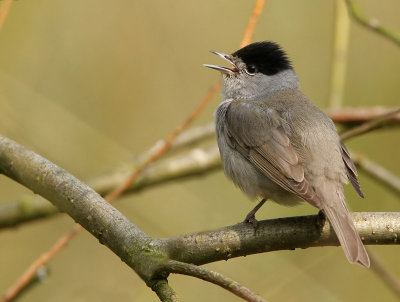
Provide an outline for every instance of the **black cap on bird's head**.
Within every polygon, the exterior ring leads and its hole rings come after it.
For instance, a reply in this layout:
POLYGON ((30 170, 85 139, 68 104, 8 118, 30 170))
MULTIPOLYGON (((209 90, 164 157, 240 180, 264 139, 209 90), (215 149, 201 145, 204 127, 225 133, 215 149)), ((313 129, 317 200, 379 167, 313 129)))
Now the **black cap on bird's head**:
POLYGON ((277 43, 269 41, 265 41, 261 42, 255 42, 244 47, 229 55, 223 53, 212 51, 212 53, 216 54, 226 60, 235 67, 231 68, 213 65, 209 65, 205 64, 205 66, 218 70, 226 74, 233 74, 241 71, 237 63, 238 59, 244 63, 246 67, 245 71, 249 74, 254 74, 259 72, 269 76, 274 75, 282 71, 292 68, 290 61, 286 54, 277 43))
POLYGON ((281 48, 278 44, 270 41, 263 41, 250 44, 236 51, 231 55, 238 57, 248 66, 253 66, 260 72, 267 75, 273 75, 278 73, 281 71, 292 68, 290 61, 285 52, 281 48))
POLYGON ((299 89, 297 76, 292 67, 288 57, 278 44, 268 41, 251 43, 231 54, 226 54, 214 51, 211 52, 232 64, 229 67, 225 66, 212 65, 204 64, 204 66, 217 70, 221 73, 222 85, 222 94, 225 99, 235 99, 252 100, 259 99, 269 94, 279 90, 292 89, 299 89))

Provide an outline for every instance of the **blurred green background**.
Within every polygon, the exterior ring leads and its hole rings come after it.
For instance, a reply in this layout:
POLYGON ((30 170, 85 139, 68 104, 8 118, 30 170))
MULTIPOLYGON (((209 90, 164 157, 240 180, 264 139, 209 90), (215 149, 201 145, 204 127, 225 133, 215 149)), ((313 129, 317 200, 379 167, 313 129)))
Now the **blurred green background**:
MULTIPOLYGON (((214 50, 230 53, 237 49, 255 1, 216 0, 212 1, 95 1, 21 0, 13 2, 10 13, 0 34, 0 133, 35 151, 84 180, 105 172, 145 150, 172 131, 191 111, 218 77, 217 73, 202 67, 203 63, 218 63, 218 59, 207 51, 214 50)), ((397 301, 395 297, 372 271, 348 263, 340 248, 327 247, 302 250, 267 253, 206 265, 244 284, 270 301, 397 301)), ((204 176, 161 186, 122 199, 114 205, 148 234, 158 237, 167 237, 225 226, 241 221, 254 204, 227 180, 221 170, 204 176)), ((50 278, 21 297, 19 301, 158 301, 157 297, 132 270, 86 232, 82 232, 49 264, 50 278)), ((299 76, 302 89, 319 107, 326 108, 328 104, 332 51, 335 1, 288 1, 268 0, 255 32, 254 40, 273 40, 279 42, 288 52, 299 76)), ((400 104, 400 47, 352 22, 344 106, 393 106, 400 104)), ((0 231, 0 294, 5 291, 27 266, 74 224, 66 214, 0 231)), ((348 141, 349 148, 365 154, 394 173, 400 173, 399 132, 395 129, 386 129, 348 141)), ((360 180, 367 198, 361 201, 348 186, 346 192, 349 205, 353 211, 400 211, 399 197, 361 173, 360 180)), ((183 301, 241 301, 235 296, 213 285, 193 278, 173 275, 168 280, 183 301)), ((400 31, 400 2, 395 0, 384 1, 360 0, 359 4, 367 15, 376 17, 392 29, 400 31)), ((269 203, 257 215, 261 219, 317 213, 316 209, 308 205, 289 208, 269 203)), ((400 276, 399 247, 370 246, 370 250, 376 253, 392 272, 400 276)), ((0 175, 0 203, 11 201, 30 191, 0 175)), ((213 120, 213 112, 221 97, 217 96, 195 123, 199 125, 213 120)))

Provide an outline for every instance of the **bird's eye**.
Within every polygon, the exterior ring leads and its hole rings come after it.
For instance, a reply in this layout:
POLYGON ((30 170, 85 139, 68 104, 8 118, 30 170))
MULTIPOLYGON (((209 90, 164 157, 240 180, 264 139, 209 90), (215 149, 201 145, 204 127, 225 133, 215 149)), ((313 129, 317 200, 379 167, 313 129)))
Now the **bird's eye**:
POLYGON ((257 68, 253 65, 248 65, 246 68, 246 73, 250 75, 254 75, 257 71, 257 68))

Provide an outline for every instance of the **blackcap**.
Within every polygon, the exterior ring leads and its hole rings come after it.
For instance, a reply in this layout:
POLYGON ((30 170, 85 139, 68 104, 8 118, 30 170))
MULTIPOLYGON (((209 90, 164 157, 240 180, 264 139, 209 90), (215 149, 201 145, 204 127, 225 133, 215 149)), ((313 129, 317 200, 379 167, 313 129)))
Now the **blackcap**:
POLYGON ((261 198, 261 202, 247 215, 246 220, 256 225, 255 213, 267 199, 286 205, 294 205, 304 200, 322 211, 331 223, 348 260, 352 263, 358 263, 366 267, 370 266, 369 257, 351 219, 344 197, 343 184, 349 180, 359 195, 363 197, 357 175, 356 169, 345 146, 340 140, 332 120, 320 110, 300 91, 297 76, 287 56, 278 44, 269 41, 253 43, 230 54, 211 51, 230 63, 230 67, 204 65, 222 72, 222 101, 215 112, 217 140, 225 174, 246 194, 252 199, 261 198))

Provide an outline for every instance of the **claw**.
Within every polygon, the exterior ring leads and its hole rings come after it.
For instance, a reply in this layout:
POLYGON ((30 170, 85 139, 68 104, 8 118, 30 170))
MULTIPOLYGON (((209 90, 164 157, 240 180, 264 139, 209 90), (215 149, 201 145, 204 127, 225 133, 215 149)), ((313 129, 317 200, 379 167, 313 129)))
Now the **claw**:
POLYGON ((253 225, 254 231, 254 236, 256 233, 256 231, 258 227, 258 222, 256 218, 255 219, 255 214, 259 209, 266 201, 268 199, 264 198, 259 202, 253 210, 248 213, 244 221, 246 223, 250 223, 253 225))
POLYGON ((255 217, 254 213, 249 213, 246 217, 244 221, 244 223, 247 223, 252 224, 252 225, 254 229, 254 234, 255 234, 259 224, 257 219, 255 217))

